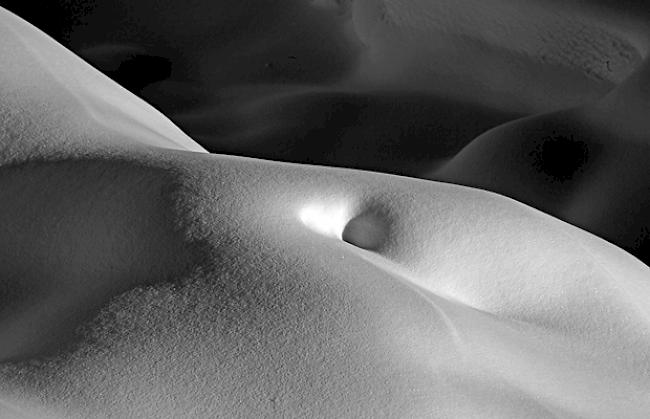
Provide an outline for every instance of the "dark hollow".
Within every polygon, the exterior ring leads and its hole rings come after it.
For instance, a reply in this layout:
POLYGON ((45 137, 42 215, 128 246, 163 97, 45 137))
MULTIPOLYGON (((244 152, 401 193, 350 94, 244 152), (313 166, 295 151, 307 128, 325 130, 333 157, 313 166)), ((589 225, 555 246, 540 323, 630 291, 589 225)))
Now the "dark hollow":
POLYGON ((166 58, 162 57, 146 55, 134 55, 129 57, 119 65, 117 70, 106 72, 108 76, 132 92, 138 93, 145 87, 153 83, 167 79, 171 76, 171 72, 172 66, 171 61, 166 58))
POLYGON ((534 159, 533 164, 536 169, 558 181, 564 182, 573 178, 575 174, 581 171, 588 162, 589 154, 589 150, 587 145, 584 141, 575 140, 572 136, 568 137, 560 135, 545 138, 531 154, 534 159))

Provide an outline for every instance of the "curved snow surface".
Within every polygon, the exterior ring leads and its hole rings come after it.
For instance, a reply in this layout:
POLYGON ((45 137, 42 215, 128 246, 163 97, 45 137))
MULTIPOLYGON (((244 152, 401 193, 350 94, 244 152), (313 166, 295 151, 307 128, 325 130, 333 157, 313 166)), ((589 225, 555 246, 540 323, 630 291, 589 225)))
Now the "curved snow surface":
POLYGON ((510 199, 488 192, 460 186, 373 173, 207 154, 165 118, 27 24, 0 9, 0 139, 0 418, 380 417, 478 417, 645 418, 650 410, 650 269, 630 255, 599 238, 510 199))
MULTIPOLYGON (((380 171, 483 188, 521 201, 608 240, 650 265, 650 152, 647 84, 650 80, 646 59, 650 38, 650 8, 642 2, 599 0, 434 0, 286 0, 280 3, 256 0, 246 2, 146 0, 104 0, 90 5, 80 24, 68 27, 68 47, 151 103, 211 152, 284 161, 380 171)), ((109 114, 90 100, 85 107, 106 119, 109 114)))

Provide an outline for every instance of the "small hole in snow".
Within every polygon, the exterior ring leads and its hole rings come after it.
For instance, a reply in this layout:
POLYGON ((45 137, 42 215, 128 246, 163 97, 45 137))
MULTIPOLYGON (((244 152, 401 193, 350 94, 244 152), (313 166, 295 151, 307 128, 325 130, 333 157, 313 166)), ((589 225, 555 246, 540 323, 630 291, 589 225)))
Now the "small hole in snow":
POLYGON ((387 241, 389 226, 387 221, 384 216, 373 212, 366 212, 357 216, 348 222, 343 231, 342 235, 342 239, 346 242, 355 246, 368 250, 377 250, 387 241))

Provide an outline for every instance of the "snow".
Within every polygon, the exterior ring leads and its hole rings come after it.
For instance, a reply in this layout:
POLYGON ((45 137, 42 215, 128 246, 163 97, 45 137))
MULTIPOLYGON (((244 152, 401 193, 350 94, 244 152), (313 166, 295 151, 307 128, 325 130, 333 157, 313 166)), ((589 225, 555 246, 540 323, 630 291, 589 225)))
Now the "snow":
MULTIPOLYGON (((0 66, 0 374, 0 417, 69 418, 331 417, 644 418, 650 410, 650 268, 621 249, 592 234, 503 195, 464 186, 365 171, 277 162, 208 153, 154 108, 117 85, 27 23, 0 8, 0 56, 6 57, 0 66)), ((482 159, 501 158, 516 136, 507 130, 525 129, 543 116, 520 120, 485 133, 442 168, 448 170, 463 158, 473 162, 456 170, 467 177, 484 169, 482 159)), ((599 181, 612 172, 602 171, 574 187, 585 192, 566 208, 604 204, 599 181)), ((611 102, 624 101, 635 78, 593 106, 572 111, 581 118, 600 118, 611 102)), ((509 173, 495 188, 527 175, 525 163, 511 158, 493 176, 509 173)), ((615 148, 603 163, 612 164, 618 154, 615 148)), ((635 165, 624 180, 640 173, 635 165)), ((618 191, 626 184, 607 185, 618 191)))
POLYGON ((650 126, 646 117, 648 98, 647 88, 649 62, 646 60, 628 79, 600 100, 581 107, 523 118, 492 129, 479 136, 440 168, 428 175, 432 178, 482 188, 498 192, 543 210, 573 224, 584 228, 633 252, 648 262, 648 227, 650 223, 650 168, 646 163, 650 155, 647 131, 650 126))

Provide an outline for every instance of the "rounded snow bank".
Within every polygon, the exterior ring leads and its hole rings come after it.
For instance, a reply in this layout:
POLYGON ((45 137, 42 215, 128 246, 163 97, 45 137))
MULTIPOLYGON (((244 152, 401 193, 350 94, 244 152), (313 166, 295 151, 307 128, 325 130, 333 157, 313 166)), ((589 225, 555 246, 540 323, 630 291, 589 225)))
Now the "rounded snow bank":
POLYGON ((487 411, 497 417, 547 417, 549 412, 607 418, 622 412, 640 418, 650 407, 647 351, 650 328, 648 267, 604 241, 514 201, 475 189, 364 172, 303 166, 196 153, 153 151, 143 154, 126 152, 132 159, 165 174, 156 178, 171 186, 158 190, 139 180, 128 186, 120 203, 110 203, 89 195, 97 211, 57 204, 57 195, 38 191, 58 191, 57 172, 79 179, 63 197, 67 203, 83 199, 88 188, 114 188, 125 183, 121 177, 90 178, 80 168, 96 167, 99 172, 133 170, 134 162, 122 166, 110 155, 84 165, 53 166, 34 185, 28 181, 45 166, 3 169, 2 178, 10 187, 25 188, 25 199, 3 210, 3 220, 28 224, 29 208, 41 208, 41 225, 3 235, 1 250, 22 249, 20 253, 1 254, 20 275, 5 275, 4 287, 28 296, 3 311, 0 333, 26 361, 0 365, 0 393, 15 406, 38 413, 63 412, 63 417, 102 417, 107 414, 164 417, 263 416, 267 415, 360 417, 436 415, 440 417, 477 416, 487 411), (107 234, 102 226, 138 226, 136 230, 107 234), (39 237, 39 232, 54 228, 67 233, 39 237), (58 342, 56 347, 43 345, 46 339, 58 342))

